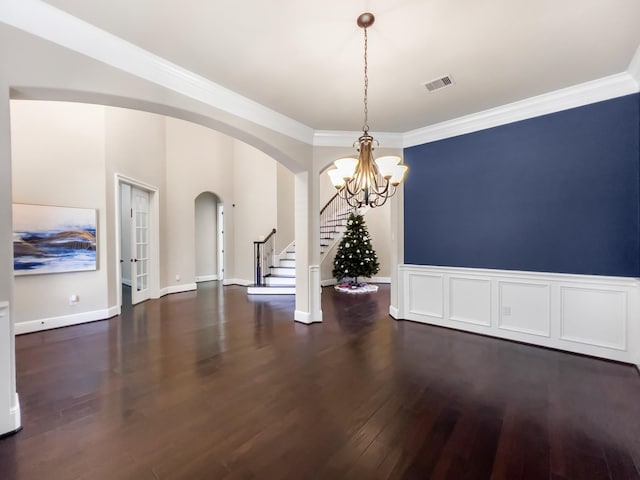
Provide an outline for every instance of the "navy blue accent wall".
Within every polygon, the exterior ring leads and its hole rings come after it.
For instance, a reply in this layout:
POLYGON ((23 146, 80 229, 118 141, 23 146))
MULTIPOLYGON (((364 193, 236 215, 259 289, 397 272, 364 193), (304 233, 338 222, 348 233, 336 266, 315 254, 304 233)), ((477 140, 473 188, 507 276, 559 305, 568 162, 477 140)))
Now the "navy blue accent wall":
POLYGON ((640 94, 636 94, 405 149, 404 158, 410 169, 405 188, 405 264, 415 264, 617 276, 640 277, 640 94))

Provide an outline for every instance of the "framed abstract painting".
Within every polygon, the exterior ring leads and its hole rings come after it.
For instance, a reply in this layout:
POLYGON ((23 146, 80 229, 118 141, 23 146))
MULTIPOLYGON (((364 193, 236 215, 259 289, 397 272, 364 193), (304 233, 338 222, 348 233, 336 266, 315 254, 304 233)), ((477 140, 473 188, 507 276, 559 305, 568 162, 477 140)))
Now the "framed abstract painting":
POLYGON ((13 207, 13 231, 14 275, 26 275, 83 271, 97 270, 97 244, 96 240, 97 212, 93 209, 21 204, 15 203, 13 207))

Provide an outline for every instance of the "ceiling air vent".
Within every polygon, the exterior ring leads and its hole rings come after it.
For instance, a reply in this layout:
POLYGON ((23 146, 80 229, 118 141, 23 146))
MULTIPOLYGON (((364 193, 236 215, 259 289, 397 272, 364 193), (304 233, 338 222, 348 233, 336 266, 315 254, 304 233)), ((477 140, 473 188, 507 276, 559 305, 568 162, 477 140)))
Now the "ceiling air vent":
POLYGON ((424 84, 429 93, 448 87, 454 84, 453 78, 449 75, 445 76, 425 83, 424 84))

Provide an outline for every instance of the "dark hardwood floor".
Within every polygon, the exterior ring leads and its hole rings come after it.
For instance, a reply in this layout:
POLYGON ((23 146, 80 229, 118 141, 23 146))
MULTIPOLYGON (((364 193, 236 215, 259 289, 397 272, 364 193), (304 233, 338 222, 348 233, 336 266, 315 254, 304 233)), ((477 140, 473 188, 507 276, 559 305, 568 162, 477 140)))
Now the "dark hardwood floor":
POLYGON ((248 299, 244 287, 221 287, 214 281, 194 292, 172 295, 125 310, 119 318, 17 337, 16 361, 24 430, 0 441, 0 479, 222 479, 553 479, 640 479, 640 377, 634 367, 408 322, 396 322, 388 316, 389 289, 383 285, 377 294, 345 296, 327 288, 323 291, 324 323, 310 326, 293 323, 293 297, 248 299))

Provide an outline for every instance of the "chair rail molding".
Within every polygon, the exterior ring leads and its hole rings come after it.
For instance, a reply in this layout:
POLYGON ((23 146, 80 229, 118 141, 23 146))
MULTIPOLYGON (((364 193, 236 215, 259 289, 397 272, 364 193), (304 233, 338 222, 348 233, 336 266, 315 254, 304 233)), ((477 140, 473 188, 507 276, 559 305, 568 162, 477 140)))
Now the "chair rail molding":
POLYGON ((417 265, 400 265, 398 269, 401 292, 394 318, 425 323, 571 352, 640 365, 640 279, 635 278, 580 275, 417 265))

